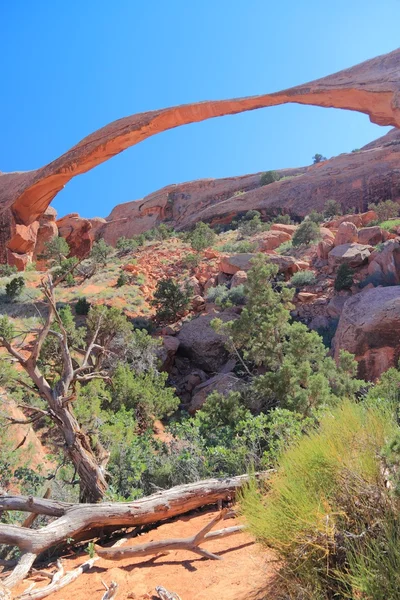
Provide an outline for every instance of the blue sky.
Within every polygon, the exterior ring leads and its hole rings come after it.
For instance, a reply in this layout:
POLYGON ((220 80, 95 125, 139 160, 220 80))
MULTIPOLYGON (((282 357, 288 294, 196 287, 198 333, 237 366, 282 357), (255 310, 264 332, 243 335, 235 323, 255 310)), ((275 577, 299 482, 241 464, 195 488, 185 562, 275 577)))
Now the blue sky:
MULTIPOLYGON (((0 171, 31 170, 50 162, 91 132, 113 120, 133 113, 200 100, 228 98, 276 91, 323 76, 399 47, 400 0, 336 0, 329 2, 309 0, 172 0, 168 2, 161 0, 71 0, 64 2, 45 0, 3 0, 0 4, 0 171)), ((316 152, 331 156, 359 147, 389 130, 370 123, 367 116, 345 111, 293 105, 286 105, 208 121, 179 128, 151 138, 87 173, 72 180, 53 202, 60 215, 78 211, 82 216, 106 216, 116 204, 139 198, 165 185, 206 177, 220 177, 308 164, 316 152)))

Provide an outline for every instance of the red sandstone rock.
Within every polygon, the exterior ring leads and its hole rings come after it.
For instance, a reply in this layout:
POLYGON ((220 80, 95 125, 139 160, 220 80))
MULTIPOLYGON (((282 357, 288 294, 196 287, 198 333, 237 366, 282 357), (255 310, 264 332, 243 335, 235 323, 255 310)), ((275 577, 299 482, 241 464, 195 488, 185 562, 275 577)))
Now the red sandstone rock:
POLYGON ((246 272, 244 271, 237 271, 232 277, 231 282, 231 286, 229 287, 233 288, 237 287, 237 286, 246 284, 247 282, 248 277, 246 272))
POLYGON ((257 238, 258 245, 257 249, 261 252, 268 252, 276 249, 283 243, 291 240, 292 235, 286 232, 278 230, 274 231, 271 230, 264 233, 261 236, 257 238))
POLYGON ((334 346, 335 358, 338 359, 340 350, 344 349, 354 354, 359 364, 359 376, 367 380, 374 380, 390 367, 397 365, 400 354, 400 285, 390 287, 379 287, 367 290, 349 298, 344 305, 334 339, 334 346))
POLYGON ((291 238, 297 227, 296 225, 293 225, 276 223, 271 225, 271 231, 280 231, 289 234, 291 238))
POLYGON ((382 234, 382 229, 378 226, 368 227, 362 228, 358 230, 358 242, 362 244, 366 244, 374 246, 382 242, 383 239, 382 234))
POLYGON ((353 222, 343 221, 339 226, 335 237, 334 244, 335 246, 339 246, 345 244, 357 242, 357 228, 353 222))
POLYGON ((9 265, 17 267, 18 271, 22 271, 25 270, 26 266, 32 262, 30 254, 22 254, 14 253, 7 249, 7 261, 9 265))
POLYGON ((369 246, 354 243, 352 244, 344 244, 333 248, 329 253, 328 257, 329 265, 333 268, 345 263, 352 268, 356 268, 367 262, 371 252, 371 247, 369 246))
POLYGON ((400 282, 400 244, 398 240, 388 240, 384 245, 382 249, 374 251, 369 258, 368 272, 370 276, 375 276, 380 283, 399 284, 400 282))
POLYGON ((54 238, 58 236, 58 228, 56 222, 57 211, 52 207, 50 205, 40 218, 38 223, 39 225, 34 253, 34 258, 35 260, 44 252, 45 248, 45 244, 54 238))
POLYGON ((70 248, 70 255, 83 258, 89 254, 93 244, 92 225, 90 220, 82 218, 76 213, 72 213, 62 218, 57 221, 59 235, 65 238, 70 248))
POLYGON ((328 260, 328 257, 330 252, 333 248, 334 247, 334 243, 333 239, 324 239, 326 240, 322 240, 318 243, 317 250, 317 257, 323 260, 328 260))
POLYGON ((364 213, 361 213, 362 223, 364 227, 368 225, 371 221, 375 221, 379 218, 376 212, 372 210, 371 210, 364 213))

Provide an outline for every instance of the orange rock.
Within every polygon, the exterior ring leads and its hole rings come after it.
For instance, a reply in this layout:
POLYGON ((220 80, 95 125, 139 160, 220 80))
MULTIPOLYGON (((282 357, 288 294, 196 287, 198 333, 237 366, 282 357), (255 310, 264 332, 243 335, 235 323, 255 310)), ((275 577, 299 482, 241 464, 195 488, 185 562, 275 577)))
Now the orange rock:
POLYGON ((271 225, 271 231, 279 231, 284 232, 288 234, 292 237, 297 227, 298 226, 293 225, 276 223, 271 225))
POLYGON ((339 226, 335 237, 334 244, 336 246, 338 246, 349 243, 357 242, 358 237, 357 232, 357 228, 353 222, 347 221, 343 221, 339 226))
POLYGON ((266 232, 261 236, 257 238, 258 246, 258 250, 262 252, 268 252, 276 249, 283 243, 291 240, 292 235, 283 231, 278 230, 276 231, 270 231, 266 232))
POLYGON ((11 252, 15 252, 19 254, 31 253, 34 249, 36 243, 38 228, 39 230, 39 224, 36 220, 35 222, 28 226, 16 224, 14 226, 14 231, 12 237, 8 243, 8 247, 11 252))

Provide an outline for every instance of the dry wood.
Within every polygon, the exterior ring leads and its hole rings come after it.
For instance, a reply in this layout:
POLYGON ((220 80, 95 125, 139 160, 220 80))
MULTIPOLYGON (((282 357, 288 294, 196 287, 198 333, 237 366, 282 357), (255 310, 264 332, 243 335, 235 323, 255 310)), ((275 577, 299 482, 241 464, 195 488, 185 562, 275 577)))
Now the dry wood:
POLYGON ((116 582, 112 581, 108 587, 102 580, 103 584, 106 590, 106 591, 103 595, 101 600, 112 600, 116 595, 118 587, 118 585, 116 582))
MULTIPOLYGON (((38 514, 36 513, 31 513, 24 521, 22 524, 22 527, 29 528, 31 527, 38 516, 38 514)), ((44 499, 48 499, 50 496, 51 492, 51 488, 47 488, 44 495, 43 496, 44 499)))
POLYGON ((176 593, 174 592, 170 592, 165 588, 162 586, 158 586, 155 588, 158 596, 160 600, 181 600, 180 596, 176 593))
POLYGON ((214 526, 218 522, 225 517, 228 511, 226 509, 221 512, 195 535, 184 538, 169 539, 119 548, 105 548, 95 545, 96 553, 103 559, 116 561, 128 558, 132 558, 164 553, 169 551, 180 550, 186 550, 214 560, 220 560, 221 557, 210 552, 199 546, 204 540, 217 539, 226 537, 240 533, 244 530, 244 526, 235 526, 212 532, 209 532, 214 526))
MULTIPOLYGON (((16 546, 22 551, 22 556, 14 570, 3 582, 10 589, 25 578, 37 556, 45 550, 55 545, 63 543, 68 538, 90 539, 95 531, 102 527, 111 527, 116 529, 138 525, 153 524, 180 515, 203 506, 217 504, 219 500, 231 500, 238 489, 249 479, 248 474, 236 477, 221 479, 211 479, 175 487, 129 503, 71 504, 40 498, 13 496, 0 496, 0 510, 18 510, 58 517, 51 523, 40 529, 34 530, 14 525, 0 524, 0 544, 16 546)), ((258 477, 267 478, 271 472, 260 473, 258 477)), ((218 533, 209 533, 209 540, 218 533)), ((237 531, 232 531, 223 535, 233 535, 237 531)))

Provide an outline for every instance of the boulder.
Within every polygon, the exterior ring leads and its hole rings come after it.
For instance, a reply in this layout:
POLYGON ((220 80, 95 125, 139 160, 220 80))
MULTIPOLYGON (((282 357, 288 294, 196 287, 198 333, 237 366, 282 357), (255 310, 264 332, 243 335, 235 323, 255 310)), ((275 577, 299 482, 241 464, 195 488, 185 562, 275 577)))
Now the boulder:
POLYGON ((219 373, 196 387, 193 391, 192 399, 188 408, 188 413, 193 414, 202 407, 208 396, 213 392, 217 392, 225 394, 238 388, 240 381, 232 372, 228 373, 219 373))
POLYGON ((332 297, 327 306, 326 311, 327 315, 332 318, 335 319, 339 318, 342 311, 345 303, 350 295, 348 294, 342 294, 344 295, 339 294, 332 297))
POLYGON ((350 243, 357 242, 357 228, 354 223, 346 221, 340 224, 337 231, 334 242, 334 245, 337 246, 350 243))
POLYGON ((376 250, 369 256, 368 274, 373 277, 376 277, 378 282, 385 283, 396 284, 400 284, 400 243, 396 240, 388 240, 380 250, 376 250))
POLYGON ((372 210, 359 214, 362 220, 362 224, 364 227, 366 226, 373 221, 374 221, 378 220, 378 216, 376 212, 372 210))
POLYGON ((383 238, 382 237, 382 229, 378 226, 368 227, 362 228, 358 230, 358 242, 361 244, 365 244, 369 245, 374 246, 382 242, 383 238))
POLYGON ((261 252, 268 252, 274 250, 284 243, 291 240, 292 235, 286 232, 277 230, 278 231, 267 231, 257 238, 258 245, 257 249, 261 252))
POLYGON ((56 222, 57 211, 52 207, 50 205, 40 218, 39 221, 39 226, 37 234, 36 244, 34 250, 34 260, 38 259, 44 252, 46 243, 58 236, 58 228, 56 222))
POLYGON ((187 284, 192 288, 194 296, 195 295, 201 295, 202 293, 202 289, 200 285, 199 280, 194 276, 193 276, 189 278, 188 277, 187 284))
POLYGON ((245 285, 247 281, 248 277, 246 271, 238 271, 232 276, 230 288, 234 288, 240 285, 245 285))
POLYGON ((344 349, 355 355, 359 365, 359 376, 367 380, 374 380, 390 367, 397 365, 400 354, 400 285, 390 287, 379 287, 367 290, 351 297, 345 302, 333 343, 335 359, 338 359, 340 350, 344 349))
POLYGON ((329 267, 335 268, 344 263, 348 264, 352 268, 356 268, 366 263, 371 253, 371 247, 369 246, 356 243, 350 244, 349 243, 334 247, 329 253, 328 257, 329 267))
POLYGON ((93 243, 92 224, 89 219, 82 218, 76 213, 72 213, 62 218, 57 221, 59 235, 65 238, 70 248, 70 256, 75 256, 79 258, 84 258, 90 253, 93 243))
POLYGON ((7 262, 10 266, 14 266, 20 271, 24 271, 28 264, 32 263, 32 259, 30 254, 21 254, 12 252, 7 248, 7 262))
POLYGON ((157 355, 160 360, 161 366, 161 370, 164 371, 169 372, 173 365, 174 359, 177 352, 180 344, 179 340, 175 336, 167 335, 162 337, 162 345, 158 350, 157 355))
POLYGON ((226 340, 225 336, 215 332, 210 323, 214 318, 219 318, 224 322, 236 319, 238 315, 232 311, 225 311, 223 312, 199 316, 184 324, 179 332, 177 337, 180 343, 179 354, 187 357, 198 367, 209 373, 217 373, 226 362, 229 356, 229 352, 226 347, 226 340))
POLYGON ((333 242, 335 238, 335 234, 329 229, 326 227, 321 226, 320 229, 320 231, 321 239, 325 241, 331 241, 333 242))
POLYGON ((32 253, 35 247, 39 225, 37 220, 30 225, 26 226, 26 225, 15 224, 13 228, 13 234, 8 243, 8 249, 12 252, 20 254, 32 253))
POLYGON ((276 223, 275 223, 271 225, 271 227, 270 231, 278 231, 283 232, 289 234, 291 238, 298 227, 295 225, 276 223))
POLYGON ((248 253, 242 253, 231 256, 225 256, 221 258, 219 265, 220 272, 225 274, 232 275, 239 271, 249 271, 252 265, 251 260, 257 255, 248 253))
POLYGON ((331 239, 327 238, 329 239, 324 239, 319 242, 317 246, 317 254, 318 258, 323 260, 327 260, 330 252, 333 248, 334 247, 334 243, 333 238, 331 239))

